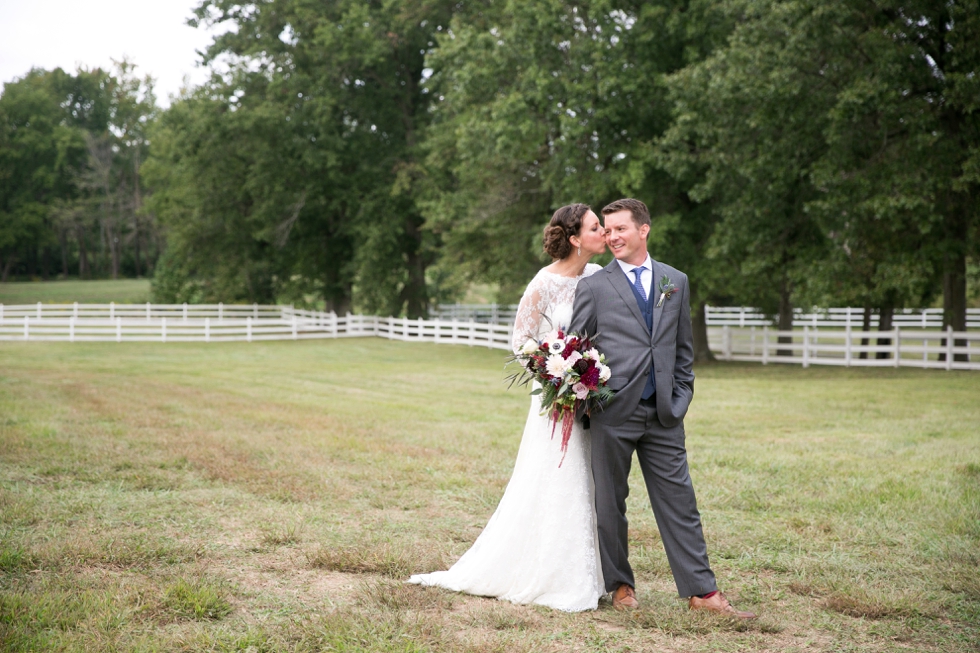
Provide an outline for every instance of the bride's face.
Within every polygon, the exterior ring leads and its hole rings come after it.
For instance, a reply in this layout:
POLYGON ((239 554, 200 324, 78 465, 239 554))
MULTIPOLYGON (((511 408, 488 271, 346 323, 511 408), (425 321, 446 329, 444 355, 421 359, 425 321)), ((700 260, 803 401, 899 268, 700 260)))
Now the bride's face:
POLYGON ((604 253, 606 249, 606 244, 605 231, 596 215, 591 210, 584 215, 578 237, 581 243, 582 255, 592 256, 604 253))

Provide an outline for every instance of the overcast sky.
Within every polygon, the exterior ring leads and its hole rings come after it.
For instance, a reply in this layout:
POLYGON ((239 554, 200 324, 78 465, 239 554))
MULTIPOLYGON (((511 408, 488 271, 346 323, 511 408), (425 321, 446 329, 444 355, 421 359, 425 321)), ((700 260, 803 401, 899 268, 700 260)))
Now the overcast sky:
POLYGON ((140 76, 151 74, 156 80, 156 94, 161 105, 169 105, 168 96, 178 92, 186 75, 192 84, 200 83, 206 76, 203 69, 195 65, 199 58, 195 51, 203 49, 212 39, 203 29, 194 29, 184 24, 199 0, 0 0, 0 82, 8 82, 27 73, 33 67, 51 69, 57 67, 73 72, 78 66, 111 68, 113 59, 120 60, 125 55, 138 66, 136 73, 140 76))

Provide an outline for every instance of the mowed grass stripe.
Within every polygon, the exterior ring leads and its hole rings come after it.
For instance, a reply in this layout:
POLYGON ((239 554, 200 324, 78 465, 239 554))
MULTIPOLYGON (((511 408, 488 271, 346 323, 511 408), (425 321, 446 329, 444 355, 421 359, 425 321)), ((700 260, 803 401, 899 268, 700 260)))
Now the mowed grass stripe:
POLYGON ((0 283, 0 304, 20 305, 41 302, 45 304, 95 303, 144 303, 150 301, 151 289, 149 279, 85 280, 76 280, 11 282, 0 283))
POLYGON ((698 368, 695 401, 686 424, 689 453, 712 562, 723 589, 741 605, 763 613, 760 623, 744 625, 689 614, 676 596, 638 468, 631 477, 631 545, 643 610, 623 616, 604 605, 595 613, 568 615, 400 584, 408 574, 451 564, 476 538, 506 486, 528 411, 525 391, 505 389, 504 353, 479 348, 358 340, 237 344, 80 344, 4 343, 0 350, 0 639, 9 650, 207 649, 416 651, 569 650, 974 650, 980 635, 980 435, 980 377, 966 373, 715 365, 698 368))

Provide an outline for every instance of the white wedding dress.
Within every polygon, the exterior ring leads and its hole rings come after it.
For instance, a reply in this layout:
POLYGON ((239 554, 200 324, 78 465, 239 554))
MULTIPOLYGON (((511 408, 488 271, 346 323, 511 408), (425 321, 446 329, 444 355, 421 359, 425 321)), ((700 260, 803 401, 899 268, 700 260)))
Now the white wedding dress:
MULTIPOLYGON (((534 603, 565 611, 594 610, 604 589, 598 550, 589 433, 576 421, 563 463, 560 424, 554 435, 547 416, 541 416, 539 398, 533 395, 513 473, 500 503, 476 542, 449 570, 412 576, 408 582, 490 597, 521 604, 534 603)), ((542 269, 527 287, 517 313, 512 344, 515 353, 531 338, 540 339, 554 328, 569 324, 578 279, 560 276, 542 269)), ((590 275, 602 268, 589 264, 582 275, 590 275)))

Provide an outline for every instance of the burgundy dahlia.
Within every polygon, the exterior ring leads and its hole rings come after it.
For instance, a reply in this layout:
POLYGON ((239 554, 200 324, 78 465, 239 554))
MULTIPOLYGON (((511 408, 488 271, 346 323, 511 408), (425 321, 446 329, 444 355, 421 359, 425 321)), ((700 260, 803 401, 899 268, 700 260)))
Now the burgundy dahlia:
POLYGON ((585 372, 581 376, 581 382, 591 390, 595 389, 598 385, 599 381, 599 371, 598 367, 593 365, 585 372))

